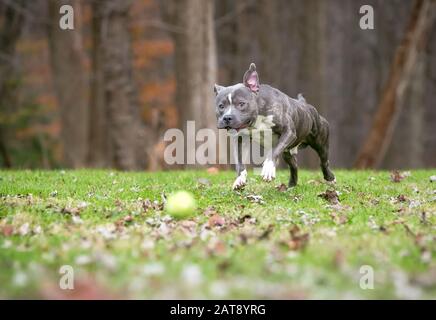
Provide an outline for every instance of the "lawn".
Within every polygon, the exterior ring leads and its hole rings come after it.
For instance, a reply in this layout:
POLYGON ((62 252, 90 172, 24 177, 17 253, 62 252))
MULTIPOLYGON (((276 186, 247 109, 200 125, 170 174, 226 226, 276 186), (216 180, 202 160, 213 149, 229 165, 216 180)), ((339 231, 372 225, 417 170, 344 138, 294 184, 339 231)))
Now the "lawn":
POLYGON ((278 186, 288 179, 288 171, 279 171, 277 180, 271 183, 262 182, 259 176, 250 172, 247 188, 240 192, 232 192, 233 172, 186 171, 150 173, 128 173, 112 171, 79 170, 75 171, 0 171, 0 298, 255 298, 298 299, 367 298, 436 299, 436 183, 429 180, 436 170, 421 170, 395 174, 384 171, 335 171, 338 182, 334 185, 324 184, 319 171, 300 171, 299 186, 289 190, 278 186), (193 193, 198 203, 196 215, 190 219, 174 220, 162 210, 166 196, 177 190, 187 190, 193 193), (74 290, 61 290, 58 285, 62 275, 58 272, 64 264, 74 269, 74 290), (362 277, 370 277, 372 271, 374 281, 365 280, 361 288, 362 277))

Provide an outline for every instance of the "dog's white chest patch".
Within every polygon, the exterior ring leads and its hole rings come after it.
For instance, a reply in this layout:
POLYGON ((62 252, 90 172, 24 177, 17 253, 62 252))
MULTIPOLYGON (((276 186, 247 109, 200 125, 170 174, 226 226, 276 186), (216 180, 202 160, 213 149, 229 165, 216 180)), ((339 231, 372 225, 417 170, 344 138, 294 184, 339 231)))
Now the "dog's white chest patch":
POLYGON ((271 129, 272 131, 272 127, 276 125, 274 124, 273 120, 273 116, 271 115, 266 116, 260 115, 258 115, 255 122, 253 126, 253 128, 260 131, 265 130, 271 129))
POLYGON ((275 125, 273 121, 273 116, 271 115, 266 116, 258 115, 255 122, 251 127, 240 130, 239 135, 247 135, 251 137, 253 141, 265 147, 271 146, 272 147, 276 145, 278 141, 279 136, 272 131, 272 129, 275 125))

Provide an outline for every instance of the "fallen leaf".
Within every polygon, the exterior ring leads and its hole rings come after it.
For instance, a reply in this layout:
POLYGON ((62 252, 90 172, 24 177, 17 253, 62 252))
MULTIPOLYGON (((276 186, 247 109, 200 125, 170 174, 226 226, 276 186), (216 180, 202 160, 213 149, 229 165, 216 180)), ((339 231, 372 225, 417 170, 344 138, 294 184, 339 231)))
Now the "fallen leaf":
POLYGON ((152 202, 148 199, 146 199, 142 201, 142 207, 145 213, 146 212, 151 208, 152 208, 152 202))
POLYGON ((401 194, 402 195, 398 195, 396 199, 398 203, 399 202, 407 202, 408 199, 407 198, 405 195, 401 194))
POLYGON ((255 224, 256 222, 256 218, 253 218, 250 214, 249 216, 248 214, 243 216, 238 219, 238 224, 245 224, 243 223, 247 222, 251 224, 255 224))
POLYGON ((370 202, 372 205, 377 205, 381 202, 377 199, 371 199, 370 202))
POLYGON ((410 176, 410 172, 406 171, 405 172, 401 172, 397 170, 393 170, 395 171, 391 171, 390 176, 392 182, 398 183, 400 182, 407 177, 410 176))
POLYGON ((191 237, 195 237, 196 235, 196 230, 197 224, 195 221, 189 220, 184 220, 180 222, 180 226, 182 227, 182 231, 188 236, 191 237))
POLYGON ((133 217, 131 215, 127 215, 127 216, 121 218, 114 223, 116 227, 117 231, 122 231, 123 227, 129 224, 133 221, 133 217))
POLYGON ((332 212, 330 215, 335 224, 339 225, 346 224, 348 221, 348 217, 344 214, 343 214, 336 212, 332 212))
POLYGON ((61 213, 66 214, 75 215, 79 215, 80 213, 80 209, 76 207, 65 206, 65 207, 61 209, 61 213))
POLYGON ((218 214, 214 214, 209 218, 208 223, 209 228, 214 228, 212 227, 220 226, 218 227, 224 226, 225 222, 225 219, 219 215, 218 214))
POLYGON ((263 204, 265 203, 262 196, 258 195, 257 195, 251 194, 253 195, 247 195, 246 198, 252 202, 256 203, 263 204))
POLYGON ((309 239, 309 234, 307 233, 302 233, 301 229, 296 225, 295 225, 289 230, 291 238, 288 242, 287 240, 287 245, 290 250, 298 250, 303 249, 307 246, 309 239))
POLYGON ((276 189, 280 192, 286 192, 287 190, 287 186, 283 183, 281 184, 277 186, 276 185, 276 189))
POLYGON ((1 234, 2 232, 3 236, 8 237, 12 235, 14 231, 14 229, 12 225, 3 225, 1 229, 1 234))
POLYGON ((320 197, 332 204, 338 204, 339 202, 339 196, 336 190, 326 190, 325 192, 318 195, 320 197))

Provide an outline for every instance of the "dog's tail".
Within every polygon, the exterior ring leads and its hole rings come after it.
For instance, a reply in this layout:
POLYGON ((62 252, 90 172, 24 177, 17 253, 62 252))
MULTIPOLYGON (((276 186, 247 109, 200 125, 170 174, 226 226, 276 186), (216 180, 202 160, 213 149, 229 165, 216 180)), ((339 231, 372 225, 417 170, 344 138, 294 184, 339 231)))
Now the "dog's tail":
POLYGON ((306 103, 306 101, 302 93, 299 93, 297 96, 298 101, 304 103, 306 103))

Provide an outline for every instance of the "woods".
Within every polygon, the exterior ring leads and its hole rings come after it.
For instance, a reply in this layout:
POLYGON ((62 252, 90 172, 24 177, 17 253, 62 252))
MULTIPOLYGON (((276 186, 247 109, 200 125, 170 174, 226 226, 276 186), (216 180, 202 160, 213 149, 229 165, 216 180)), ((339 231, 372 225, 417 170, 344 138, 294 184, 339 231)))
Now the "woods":
MULTIPOLYGON (((432 167, 436 165, 436 138, 434 134, 436 87, 436 28, 434 22, 435 1, 347 1, 247 0, 235 1, 165 0, 109 1, 89 0, 52 0, 18 1, 0 0, 0 42, 0 146, 2 167, 80 168, 84 167, 113 168, 124 170, 157 170, 174 168, 163 161, 165 145, 163 138, 165 131, 172 128, 186 129, 187 120, 195 121, 196 129, 207 128, 216 130, 213 87, 215 83, 228 85, 240 82, 243 73, 251 62, 255 62, 261 73, 261 82, 273 85, 292 97, 301 92, 331 124, 331 163, 333 167, 398 168, 432 167), (63 30, 59 27, 60 5, 71 5, 74 10, 74 30, 63 30), (374 10, 374 30, 359 28, 361 5, 370 5, 374 10)), ((302 151, 299 166, 313 168, 318 166, 316 155, 310 151, 302 151)))
POLYGON ((138 299, 170 299, 157 309, 163 316, 188 314, 206 317, 213 314, 273 316, 284 312, 269 304, 269 300, 436 299, 436 0, 0 0, 0 299, 138 299), (176 299, 202 299, 197 306, 184 308, 176 299), (227 303, 229 299, 257 299, 244 305, 227 303))
POLYGON ((382 94, 381 100, 375 115, 369 136, 358 156, 356 162, 356 167, 361 168, 365 168, 378 167, 386 154, 386 150, 392 140, 392 136, 400 113, 405 91, 410 83, 412 71, 416 68, 416 64, 419 57, 419 53, 426 44, 428 27, 434 18, 431 9, 431 1, 416 1, 413 8, 405 35, 396 51, 385 88, 382 94))

